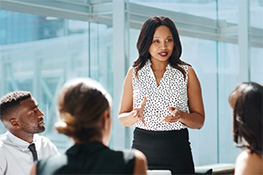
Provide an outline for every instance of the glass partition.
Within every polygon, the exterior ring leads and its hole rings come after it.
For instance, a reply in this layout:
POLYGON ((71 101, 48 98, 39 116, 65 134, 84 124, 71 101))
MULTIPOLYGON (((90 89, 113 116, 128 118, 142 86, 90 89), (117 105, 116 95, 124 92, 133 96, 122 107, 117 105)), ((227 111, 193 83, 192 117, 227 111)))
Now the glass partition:
POLYGON ((263 28, 263 1, 261 0, 252 0, 254 1, 249 1, 250 15, 249 13, 250 17, 250 27, 263 28))
MULTIPOLYGON (((3 20, 1 20, 1 27, 2 35, 0 36, 1 46, 0 50, 1 78, 2 89, 1 96, 9 92, 17 90, 25 90, 30 91, 38 102, 40 108, 45 115, 46 130, 43 134, 49 137, 58 147, 62 151, 68 147, 70 142, 63 136, 58 134, 53 127, 57 119, 56 106, 56 96, 63 83, 69 79, 76 77, 90 77, 97 80, 102 83, 107 90, 112 94, 112 27, 102 24, 71 20, 39 16, 1 10, 0 13, 3 20)), ((1 133, 4 133, 4 128, 1 124, 1 133)))
MULTIPOLYGON (((218 19, 220 20, 224 20, 228 22, 233 23, 237 25, 239 20, 239 1, 237 0, 221 0, 219 1, 218 2, 218 19)), ((237 30, 236 32, 238 32, 237 30)))
POLYGON ((216 13, 216 0, 169 0, 150 0, 146 1, 138 0, 128 0, 132 3, 135 3, 143 5, 161 9, 189 14, 197 16, 208 17, 212 19, 216 19, 217 18, 216 13))
MULTIPOLYGON (((250 2, 250 41, 253 39, 258 39, 256 40, 262 41, 262 37, 263 33, 262 28, 263 30, 263 1, 261 0, 256 0, 252 1, 248 1, 250 2), (257 35, 255 35, 255 31, 251 31, 252 29, 252 27, 256 27, 257 29, 261 29, 261 32, 257 35)), ((250 71, 251 81, 254 81, 263 85, 263 77, 262 79, 263 72, 263 68, 262 70, 263 64, 263 45, 259 46, 261 47, 250 47, 250 71)), ((251 46, 251 41, 250 44, 251 46)))
POLYGON ((183 52, 181 59, 186 62, 190 64, 193 68, 199 80, 201 85, 206 117, 204 127, 200 130, 194 129, 190 129, 190 140, 192 148, 193 156, 195 161, 195 165, 213 164, 217 162, 217 147, 218 149, 217 141, 218 143, 217 136, 217 44, 215 41, 205 40, 181 36, 181 40, 182 44, 183 52), (209 141, 209 147, 208 143, 209 141))
POLYGON ((262 85, 263 85, 263 76, 262 78, 263 72, 263 54, 263 48, 261 48, 251 47, 250 54, 250 69, 251 81, 254 81, 262 85))
MULTIPOLYGON (((262 0, 246 1, 248 13, 249 17, 248 26, 249 31, 243 34, 249 38, 247 45, 240 46, 238 42, 240 26, 244 21, 240 20, 240 1, 236 0, 151 0, 127 0, 125 12, 131 14, 129 32, 129 53, 130 57, 127 61, 130 67, 138 56, 136 45, 141 25, 148 16, 153 13, 152 8, 148 8, 144 11, 145 6, 153 7, 158 15, 164 12, 171 18, 176 19, 179 24, 179 31, 183 49, 182 59, 193 66, 201 84, 206 116, 204 127, 200 130, 190 129, 190 140, 196 166, 219 163, 234 163, 237 156, 241 150, 235 147, 232 136, 232 111, 228 102, 228 97, 231 91, 239 84, 240 72, 244 68, 249 74, 249 80, 263 84, 263 58, 263 46, 262 42, 263 34, 263 5, 262 0), (247 49, 249 54, 247 60, 249 65, 241 67, 240 49, 247 49), (129 7, 129 3, 134 3, 133 7, 137 7, 142 4, 141 14, 129 7)), ((83 1, 73 1, 69 0, 68 3, 72 3, 82 10, 73 13, 72 19, 68 19, 68 13, 60 9, 65 17, 53 17, 29 14, 34 12, 22 13, 12 11, 0 10, 0 96, 18 89, 31 91, 39 103, 41 109, 45 114, 46 130, 43 134, 49 137, 58 147, 63 152, 72 142, 65 137, 56 133, 54 125, 57 119, 56 106, 56 96, 63 83, 67 80, 74 77, 90 77, 99 81, 113 95, 113 77, 126 75, 118 75, 117 70, 113 70, 113 33, 118 32, 112 25, 113 14, 110 0, 104 0, 97 4, 90 5, 96 13, 86 12, 80 5, 83 1)), ((125 128, 125 134, 116 132, 111 136, 125 142, 125 149, 130 148, 134 127, 125 128)), ((0 135, 6 131, 0 121, 0 135)), ((111 147, 120 147, 115 143, 111 142, 111 147)), ((118 117, 114 116, 113 120, 118 123, 118 117)), ((122 87, 118 87, 117 92, 121 93, 122 87)), ((90 6, 86 3, 96 1, 85 1, 86 7, 90 6)), ((114 104, 116 109, 119 104, 114 104)), ((125 36, 119 36, 121 40, 125 36)))
POLYGON ((234 44, 220 42, 218 45, 218 120, 217 124, 218 130, 218 153, 218 161, 221 163, 234 163, 237 156, 241 149, 236 148, 233 139, 233 123, 232 110, 229 104, 228 99, 230 93, 239 83, 239 58, 238 45, 234 44))

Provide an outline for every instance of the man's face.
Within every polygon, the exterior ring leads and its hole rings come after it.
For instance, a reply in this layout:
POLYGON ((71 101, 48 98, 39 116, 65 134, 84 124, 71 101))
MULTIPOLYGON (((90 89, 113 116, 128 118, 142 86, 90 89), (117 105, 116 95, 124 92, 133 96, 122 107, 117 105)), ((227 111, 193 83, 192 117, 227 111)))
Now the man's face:
POLYGON ((20 102, 20 106, 18 110, 19 119, 20 123, 20 127, 22 131, 27 133, 30 134, 40 133, 44 131, 45 130, 44 123, 45 125, 43 118, 44 114, 38 109, 38 105, 34 98, 30 97, 32 98, 29 98, 20 102))

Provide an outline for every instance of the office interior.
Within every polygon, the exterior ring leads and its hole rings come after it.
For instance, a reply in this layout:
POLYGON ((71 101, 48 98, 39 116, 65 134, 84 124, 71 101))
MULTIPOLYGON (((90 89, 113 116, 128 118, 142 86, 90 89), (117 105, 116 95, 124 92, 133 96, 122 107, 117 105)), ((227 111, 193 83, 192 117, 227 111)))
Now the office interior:
MULTIPOLYGON (((46 130, 42 134, 48 137, 62 152, 71 146, 72 141, 57 133, 53 126, 57 119, 56 98, 58 92, 65 81, 75 77, 89 77, 98 81, 109 91, 113 98, 112 105, 113 126, 110 147, 114 149, 129 149, 132 143, 133 127, 123 127, 118 120, 118 114, 123 82, 127 71, 138 56, 136 45, 141 26, 149 18, 155 16, 166 16, 172 19, 177 27, 182 44, 182 60, 192 65, 196 72, 201 84, 206 116, 205 123, 201 130, 190 129, 190 139, 194 161, 196 166, 225 163, 233 164, 240 151, 233 142, 232 129, 232 111, 228 102, 228 95, 240 82, 253 81, 263 85, 263 0, 0 0, 0 96, 15 90, 27 90, 32 92, 45 116, 46 130)), ((0 127, 0 135, 6 131, 1 122, 0 127)))

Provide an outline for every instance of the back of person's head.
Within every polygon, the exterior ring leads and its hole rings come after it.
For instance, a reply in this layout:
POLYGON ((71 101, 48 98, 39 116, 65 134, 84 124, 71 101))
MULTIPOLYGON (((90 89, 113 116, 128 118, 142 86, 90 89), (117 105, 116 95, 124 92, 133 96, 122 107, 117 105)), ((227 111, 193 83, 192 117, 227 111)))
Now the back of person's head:
POLYGON ((95 137, 102 137, 102 128, 100 123, 103 119, 103 115, 107 112, 108 118, 110 117, 110 95, 106 91, 99 83, 94 80, 85 78, 78 78, 67 81, 64 85, 58 97, 58 109, 60 117, 62 124, 56 126, 58 132, 66 135, 80 142, 87 142, 91 139, 95 137))
POLYGON ((31 97, 31 93, 27 91, 13 91, 15 92, 11 92, 2 97, 0 101, 0 118, 2 121, 7 120, 8 120, 9 116, 18 109, 20 102, 27 99, 31 97))
POLYGON ((245 147, 249 149, 251 153, 255 153, 261 156, 263 155, 262 135, 263 131, 263 119, 262 121, 263 115, 263 87, 259 84, 252 82, 247 83, 243 83, 236 87, 231 93, 229 97, 229 102, 233 110, 233 129, 234 141, 238 144, 240 144, 240 147, 245 147), (246 143, 242 142, 242 139, 245 139, 246 143))

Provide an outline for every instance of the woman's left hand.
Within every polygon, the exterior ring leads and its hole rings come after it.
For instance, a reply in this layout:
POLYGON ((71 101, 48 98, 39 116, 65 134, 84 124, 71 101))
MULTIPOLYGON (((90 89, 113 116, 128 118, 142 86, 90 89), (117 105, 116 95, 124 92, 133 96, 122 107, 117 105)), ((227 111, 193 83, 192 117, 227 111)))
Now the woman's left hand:
POLYGON ((181 117, 182 112, 178 109, 173 107, 168 106, 168 110, 172 113, 172 115, 164 117, 160 120, 162 120, 169 123, 174 123, 178 121, 181 117))

